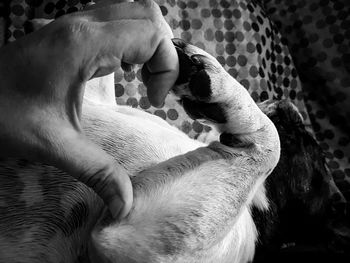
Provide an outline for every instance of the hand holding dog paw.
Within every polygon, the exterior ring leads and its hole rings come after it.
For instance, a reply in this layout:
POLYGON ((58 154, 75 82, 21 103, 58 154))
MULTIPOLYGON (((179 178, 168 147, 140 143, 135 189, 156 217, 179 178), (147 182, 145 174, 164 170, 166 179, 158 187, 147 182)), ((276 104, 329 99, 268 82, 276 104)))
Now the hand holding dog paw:
POLYGON ((178 61, 176 52, 171 40, 171 35, 158 7, 150 0, 135 2, 127 2, 101 6, 82 12, 67 15, 51 23, 34 33, 26 36, 0 49, 0 156, 14 156, 47 163, 62 169, 92 188, 107 203, 114 217, 122 217, 128 214, 132 204, 132 188, 130 180, 125 171, 108 154, 84 137, 80 124, 81 110, 85 84, 89 79, 109 74, 122 64, 139 64, 144 63, 146 84, 149 88, 150 101, 156 106, 162 103, 168 91, 176 81, 178 70, 178 61), (155 84, 163 89, 157 90, 155 84))

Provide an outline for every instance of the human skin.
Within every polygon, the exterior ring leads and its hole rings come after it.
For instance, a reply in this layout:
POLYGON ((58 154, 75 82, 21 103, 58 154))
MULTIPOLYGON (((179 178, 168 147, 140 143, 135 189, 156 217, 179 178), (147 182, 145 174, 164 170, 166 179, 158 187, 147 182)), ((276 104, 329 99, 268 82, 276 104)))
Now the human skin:
POLYGON ((155 107, 162 104, 168 92, 175 82, 178 75, 178 57, 171 41, 172 35, 157 5, 152 0, 145 0, 136 2, 114 1, 109 0, 85 11, 67 15, 56 20, 39 30, 1 48, 0 57, 0 157, 10 157, 23 158, 33 161, 38 161, 58 167, 93 189, 106 202, 114 218, 121 218, 127 215, 132 205, 133 196, 131 182, 124 169, 117 164, 110 156, 84 136, 80 121, 85 85, 88 80, 109 74, 122 65, 144 64, 142 73, 150 101, 155 107))

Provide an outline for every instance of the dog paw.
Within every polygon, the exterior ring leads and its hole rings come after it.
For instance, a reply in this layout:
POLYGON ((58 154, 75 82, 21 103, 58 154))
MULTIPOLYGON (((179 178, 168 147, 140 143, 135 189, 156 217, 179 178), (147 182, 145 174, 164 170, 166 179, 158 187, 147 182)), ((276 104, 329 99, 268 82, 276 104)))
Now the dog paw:
POLYGON ((221 66, 217 60, 207 53, 202 50, 179 39, 174 39, 173 42, 176 48, 178 54, 180 65, 180 69, 179 76, 172 91, 180 99, 180 103, 184 108, 188 115, 193 119, 210 121, 212 123, 221 124, 226 122, 225 107, 230 92, 228 82, 232 79, 228 74, 221 66))
POLYGON ((251 143, 265 145, 268 147, 278 148, 278 136, 273 125, 266 115, 262 113, 249 94, 247 90, 222 67, 216 59, 204 51, 181 40, 175 39, 173 42, 177 51, 179 59, 179 76, 172 91, 178 98, 184 109, 190 117, 197 120, 213 126, 217 129, 220 134, 220 142, 228 146, 250 145, 251 143), (264 139, 271 134, 271 140, 264 139))

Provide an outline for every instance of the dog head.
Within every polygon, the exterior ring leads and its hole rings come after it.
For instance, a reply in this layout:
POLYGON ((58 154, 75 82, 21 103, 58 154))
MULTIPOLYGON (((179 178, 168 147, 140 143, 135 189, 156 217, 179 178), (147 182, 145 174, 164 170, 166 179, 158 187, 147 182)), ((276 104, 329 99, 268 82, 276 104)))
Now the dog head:
POLYGON ((335 184, 326 164, 322 149, 313 137, 306 129, 303 123, 303 119, 295 106, 290 101, 280 101, 276 102, 266 102, 261 105, 261 108, 273 122, 278 130, 281 142, 281 156, 278 164, 266 182, 267 195, 270 203, 270 210, 267 212, 260 212, 254 209, 254 215, 260 234, 260 238, 262 245, 275 246, 279 248, 283 244, 289 243, 296 244, 300 242, 304 243, 309 241, 313 243, 317 241, 329 239, 329 232, 327 226, 330 217, 336 213, 334 204, 332 198, 336 192, 341 195, 335 184))

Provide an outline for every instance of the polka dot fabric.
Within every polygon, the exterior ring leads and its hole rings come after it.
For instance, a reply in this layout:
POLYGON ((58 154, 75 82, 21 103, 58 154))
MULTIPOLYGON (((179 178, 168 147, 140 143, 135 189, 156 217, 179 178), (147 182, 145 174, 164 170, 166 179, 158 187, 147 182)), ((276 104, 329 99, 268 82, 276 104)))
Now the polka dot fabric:
POLYGON ((305 95, 305 99, 316 138, 325 152, 326 159, 336 183, 349 204, 350 198, 350 93, 350 2, 346 0, 270 0, 264 2, 264 8, 268 15, 279 28, 281 34, 285 36, 302 83, 305 95))
MULTIPOLYGON (((248 89, 255 101, 262 101, 272 98, 291 98, 300 109, 304 117, 308 120, 308 116, 302 100, 303 96, 298 76, 283 38, 278 32, 276 27, 267 19, 264 10, 253 1, 187 1, 159 0, 158 3, 165 18, 171 27, 175 36, 184 39, 214 55, 230 74, 248 89)), ((126 73, 121 70, 117 71, 115 79, 116 99, 119 104, 125 104, 140 108, 163 118, 172 124, 178 127, 192 137, 196 138, 200 133, 208 131, 210 128, 202 125, 196 121, 192 121, 172 97, 168 98, 161 109, 157 109, 151 106, 146 96, 145 88, 141 81, 139 68, 130 73, 126 73)), ((50 0, 23 0, 12 4, 12 10, 18 10, 31 7, 36 17, 45 18, 55 18, 67 13, 77 11, 90 1, 86 0, 60 0, 56 1, 50 0)), ((17 16, 15 20, 19 21, 16 29, 11 31, 9 40, 13 40, 21 36, 25 30, 25 23, 26 17, 24 12, 12 11, 12 16, 17 16)))
MULTIPOLYGON (((349 2, 345 0, 334 1, 324 0, 238 0, 234 1, 220 0, 190 0, 186 1, 158 0, 162 13, 172 29, 176 37, 184 39, 214 55, 227 71, 248 89, 253 99, 257 102, 273 98, 277 99, 290 98, 300 110, 311 130, 311 123, 317 139, 326 153, 327 162, 338 185, 348 200, 350 199, 350 156, 349 122, 350 118, 350 80, 349 76, 350 66, 350 33, 349 2)), ((191 120, 171 96, 167 98, 163 107, 158 109, 151 106, 146 95, 146 90, 141 81, 140 67, 136 67, 134 71, 128 73, 118 70, 115 75, 116 103, 131 105, 161 117, 182 130, 190 136, 195 138, 200 134, 209 130, 209 128, 191 120)), ((41 18, 55 18, 82 9, 90 0, 13 0, 11 3, 10 26, 6 36, 10 42, 24 35, 27 20, 34 17, 41 18)), ((334 199, 342 199, 340 194, 334 199)))
MULTIPOLYGON (((230 3, 226 1, 158 1, 163 14, 174 32, 174 36, 181 38, 215 55, 217 59, 233 77, 249 90, 254 100, 258 102, 271 98, 291 98, 299 108, 307 120, 308 118, 302 99, 302 93, 299 80, 288 51, 275 27, 271 28, 271 23, 267 20, 264 11, 254 2, 240 2, 230 3)), ((209 130, 210 128, 190 119, 179 105, 170 96, 166 101, 164 106, 159 110, 151 107, 146 97, 145 87, 140 81, 139 67, 135 72, 130 73, 116 72, 116 90, 117 102, 121 104, 127 104, 144 109, 165 119, 172 124, 180 128, 190 136, 195 138, 201 133, 209 130), (134 91, 138 89, 139 93, 135 95, 134 91)))

